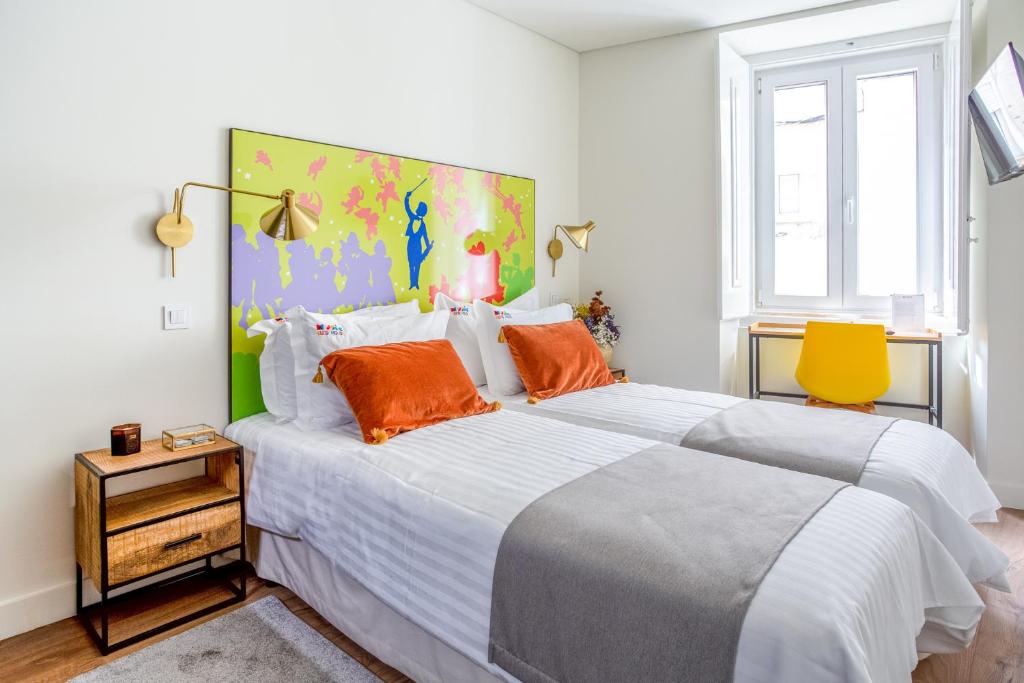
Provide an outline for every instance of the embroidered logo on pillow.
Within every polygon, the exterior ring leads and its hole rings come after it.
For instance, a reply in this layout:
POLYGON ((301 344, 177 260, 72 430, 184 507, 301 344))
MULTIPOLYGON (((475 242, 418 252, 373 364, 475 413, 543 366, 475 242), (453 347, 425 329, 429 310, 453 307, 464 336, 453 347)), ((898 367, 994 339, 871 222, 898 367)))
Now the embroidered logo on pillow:
POLYGON ((344 334, 344 329, 342 325, 338 324, 321 324, 319 323, 314 326, 317 336, 339 336, 344 334))
POLYGON ((457 305, 449 308, 450 314, 455 316, 459 316, 463 317, 468 316, 472 313, 472 308, 468 305, 457 305))
POLYGON ((500 309, 494 309, 493 314, 495 318, 500 320, 509 319, 512 317, 512 314, 507 311, 500 309))

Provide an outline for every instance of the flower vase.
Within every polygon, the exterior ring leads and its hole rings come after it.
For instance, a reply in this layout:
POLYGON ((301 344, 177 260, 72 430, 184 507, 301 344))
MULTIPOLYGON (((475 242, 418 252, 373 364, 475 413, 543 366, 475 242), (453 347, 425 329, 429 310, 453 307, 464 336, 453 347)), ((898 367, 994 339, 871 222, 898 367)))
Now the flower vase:
POLYGON ((605 361, 608 366, 611 367, 614 348, 613 346, 600 344, 598 346, 605 361))

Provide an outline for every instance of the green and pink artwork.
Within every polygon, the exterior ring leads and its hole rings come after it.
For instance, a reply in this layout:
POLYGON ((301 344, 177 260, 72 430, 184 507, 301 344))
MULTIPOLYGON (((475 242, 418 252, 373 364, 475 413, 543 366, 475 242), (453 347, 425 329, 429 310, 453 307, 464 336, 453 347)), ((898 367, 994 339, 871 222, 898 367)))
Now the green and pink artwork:
POLYGON ((261 395, 258 358, 263 346, 263 336, 247 337, 247 328, 259 320, 276 317, 297 304, 314 311, 338 313, 373 305, 418 300, 423 310, 431 310, 437 291, 461 300, 483 299, 497 304, 517 297, 534 285, 535 262, 534 183, 531 179, 244 130, 231 129, 231 187, 275 194, 288 187, 294 190, 300 203, 320 217, 319 231, 303 241, 277 242, 259 231, 258 218, 273 205, 268 199, 231 194, 231 420, 265 411, 261 395))

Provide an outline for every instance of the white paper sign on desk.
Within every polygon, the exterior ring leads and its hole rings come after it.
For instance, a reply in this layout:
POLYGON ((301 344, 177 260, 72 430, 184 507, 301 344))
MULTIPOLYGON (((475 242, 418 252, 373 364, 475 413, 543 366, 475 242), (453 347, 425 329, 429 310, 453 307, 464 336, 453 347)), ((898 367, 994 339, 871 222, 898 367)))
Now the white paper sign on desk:
POLYGON ((894 294, 892 298, 892 326, 896 332, 925 332, 925 294, 902 295, 894 294))

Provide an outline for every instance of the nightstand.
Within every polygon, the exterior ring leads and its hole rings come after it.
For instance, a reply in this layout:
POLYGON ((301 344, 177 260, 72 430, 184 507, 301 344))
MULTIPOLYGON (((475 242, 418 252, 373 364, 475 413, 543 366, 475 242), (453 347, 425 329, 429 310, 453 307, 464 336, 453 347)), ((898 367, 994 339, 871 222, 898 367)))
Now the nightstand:
POLYGON ((626 375, 625 369, 621 368, 610 368, 611 373, 614 379, 619 380, 623 379, 626 375))
POLYGON ((75 455, 76 613, 103 655, 245 599, 244 462, 241 446, 218 435, 210 444, 179 451, 166 450, 159 439, 143 442, 140 453, 127 456, 112 456, 108 448, 75 455), (111 643, 109 620, 112 606, 202 573, 223 583, 229 598, 111 643), (204 475, 107 498, 107 484, 110 479, 199 459, 205 461, 204 475), (203 559, 205 565, 111 596, 113 591, 203 559), (100 593, 99 602, 83 606, 83 578, 91 578, 100 593), (242 560, 215 569, 212 565, 212 556, 238 549, 242 560))

